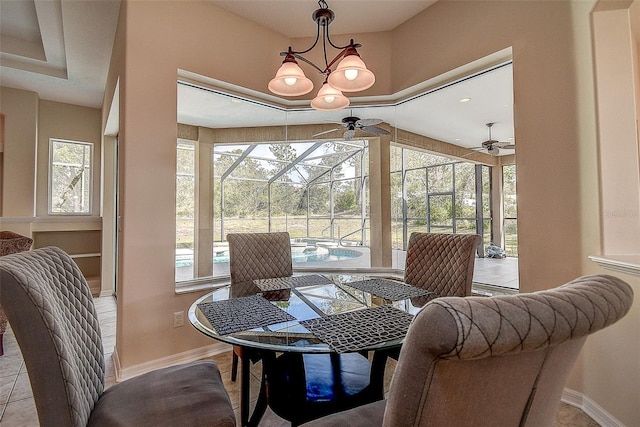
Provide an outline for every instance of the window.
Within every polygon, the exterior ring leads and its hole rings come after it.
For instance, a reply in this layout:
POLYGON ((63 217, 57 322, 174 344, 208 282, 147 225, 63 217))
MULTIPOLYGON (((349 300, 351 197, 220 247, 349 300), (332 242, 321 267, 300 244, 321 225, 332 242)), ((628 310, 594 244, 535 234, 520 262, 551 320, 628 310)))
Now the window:
POLYGON ((393 249, 404 250, 412 232, 458 233, 480 233, 487 244, 491 238, 490 189, 490 167, 452 160, 444 157, 408 148, 391 146, 392 240, 393 249))
POLYGON ((48 214, 81 215, 91 214, 93 143, 49 139, 49 179, 48 214))
POLYGON ((506 254, 509 256, 518 256, 517 214, 516 183, 516 165, 505 165, 503 168, 503 186, 504 230, 504 241, 506 254))
POLYGON ((194 268, 193 255, 195 248, 196 213, 195 210, 195 169, 196 147, 194 142, 178 139, 177 148, 176 204, 176 280, 189 279, 193 277, 194 273, 194 268))
POLYGON ((229 256, 226 234, 236 232, 263 232, 288 231, 292 240, 292 253, 294 268, 342 267, 347 260, 360 267, 369 266, 369 260, 362 255, 370 240, 368 225, 368 146, 365 140, 262 142, 243 143, 216 141, 215 143, 177 139, 176 213, 176 282, 185 285, 221 278, 229 275, 229 256))

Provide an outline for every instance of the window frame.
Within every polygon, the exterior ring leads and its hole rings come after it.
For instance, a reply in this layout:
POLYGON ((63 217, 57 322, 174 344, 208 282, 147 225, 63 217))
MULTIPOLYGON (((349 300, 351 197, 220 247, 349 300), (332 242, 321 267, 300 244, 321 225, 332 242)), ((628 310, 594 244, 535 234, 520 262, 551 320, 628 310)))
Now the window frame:
POLYGON ((94 166, 94 153, 95 145, 93 142, 70 140, 58 138, 49 138, 48 157, 47 167, 48 167, 48 180, 47 184, 48 188, 47 203, 47 211, 48 215, 57 216, 89 216, 93 215, 93 196, 94 184, 93 180, 94 166), (54 145, 57 143, 72 144, 86 146, 89 148, 88 175, 88 211, 84 212, 55 212, 53 209, 53 177, 54 161, 53 157, 54 153, 54 145))

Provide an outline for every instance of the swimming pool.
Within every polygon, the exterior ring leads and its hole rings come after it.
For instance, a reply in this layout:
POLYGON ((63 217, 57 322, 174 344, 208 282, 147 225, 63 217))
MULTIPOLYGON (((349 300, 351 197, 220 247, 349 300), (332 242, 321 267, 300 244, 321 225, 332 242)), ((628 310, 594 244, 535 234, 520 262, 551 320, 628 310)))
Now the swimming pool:
MULTIPOLYGON (((306 250, 296 250, 299 248, 292 248, 292 260, 294 264, 299 263, 306 263, 327 262, 345 260, 359 257, 363 254, 358 251, 342 248, 324 248, 320 247, 310 250, 311 246, 304 249, 306 250)), ((190 251, 182 250, 180 254, 176 254, 176 267, 184 267, 193 265, 193 255, 190 251)), ((226 251, 217 252, 213 258, 214 264, 223 263, 229 263, 229 253, 226 251)))

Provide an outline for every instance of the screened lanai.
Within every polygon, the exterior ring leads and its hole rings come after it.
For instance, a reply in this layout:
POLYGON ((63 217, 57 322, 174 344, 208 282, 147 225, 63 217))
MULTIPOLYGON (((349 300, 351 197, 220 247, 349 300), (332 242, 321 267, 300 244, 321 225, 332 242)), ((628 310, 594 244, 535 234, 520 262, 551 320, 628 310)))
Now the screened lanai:
MULTIPOLYGON (((227 233, 288 231, 291 236, 294 268, 377 267, 403 268, 402 254, 413 231, 482 234, 485 244, 510 242, 517 249, 514 155, 494 157, 472 148, 487 138, 485 123, 477 123, 477 135, 468 140, 453 140, 457 129, 462 129, 468 121, 463 110, 454 115, 438 116, 442 105, 452 98, 458 103, 460 90, 469 95, 473 86, 482 94, 485 85, 466 79, 457 84, 444 86, 397 103, 351 107, 344 111, 322 112, 253 99, 250 94, 235 94, 188 82, 178 81, 178 119, 176 197, 176 282, 186 285, 228 277, 228 255, 226 237, 227 233), (359 131, 350 139, 344 137, 344 120, 347 115, 378 120, 390 135, 374 135, 359 131), (505 198, 503 183, 509 183, 511 193, 505 198), (502 169, 512 166, 507 175, 502 169)), ((508 87, 503 93, 492 92, 492 99, 500 100, 501 105, 483 107, 487 114, 501 121, 494 128, 496 138, 506 141, 510 126, 510 91, 508 87)), ((510 80, 511 67, 502 65, 480 74, 482 79, 510 80)))
POLYGON ((215 205, 220 207, 216 216, 216 241, 222 241, 226 233, 254 231, 288 231, 292 238, 302 239, 306 238, 338 241, 344 245, 366 245, 366 234, 361 231, 366 228, 367 159, 366 140, 346 141, 315 141, 265 144, 231 145, 222 144, 214 146, 215 205))
MULTIPOLYGON (((196 142, 185 140, 178 141, 177 215, 177 280, 191 280, 197 277, 198 268, 208 276, 226 274, 228 266, 226 234, 237 232, 261 232, 288 231, 291 237, 294 263, 303 267, 316 266, 326 262, 340 261, 340 266, 369 267, 370 228, 369 221, 369 140, 363 139, 250 143, 214 143, 209 152, 211 162, 194 161, 201 148, 196 142), (205 204, 210 204, 207 211, 212 215, 205 225, 196 213, 196 208, 202 212, 205 204), (203 182, 201 175, 210 176, 210 191, 197 188, 196 182, 203 182)), ((492 242, 495 203, 492 203, 492 168, 485 165, 457 160, 393 143, 390 147, 390 180, 392 249, 401 253, 405 250, 411 232, 476 233, 483 236, 484 245, 479 248, 478 255, 483 256, 484 246, 492 242)), ((515 195, 508 194, 499 210, 514 211, 515 195)), ((517 231, 513 230, 509 238, 517 240, 517 231)), ((400 268, 401 258, 394 261, 400 268)))

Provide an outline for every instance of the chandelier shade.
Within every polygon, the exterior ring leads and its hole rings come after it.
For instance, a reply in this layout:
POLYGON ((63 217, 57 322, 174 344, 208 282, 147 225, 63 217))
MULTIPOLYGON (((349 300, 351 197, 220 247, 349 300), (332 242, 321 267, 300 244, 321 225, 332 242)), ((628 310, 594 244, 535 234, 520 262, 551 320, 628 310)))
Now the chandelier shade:
POLYGON ((349 99, 343 95, 341 91, 350 92, 355 92, 367 89, 375 83, 375 75, 366 66, 356 49, 362 47, 351 39, 349 44, 342 46, 337 46, 331 41, 329 33, 329 26, 335 17, 335 13, 329 9, 325 0, 318 0, 319 8, 311 15, 317 26, 317 35, 312 45, 306 50, 296 51, 289 47, 287 51, 279 53, 285 58, 275 77, 269 82, 268 87, 271 92, 283 96, 299 96, 309 93, 313 88, 313 82, 307 78, 296 60, 302 61, 315 69, 325 78, 324 83, 318 94, 311 102, 311 106, 316 109, 329 111, 344 108, 350 104, 349 99), (303 56, 315 48, 320 40, 322 44, 324 64, 320 67, 303 56), (339 51, 330 62, 327 52, 327 45, 339 51), (332 72, 332 67, 341 59, 337 67, 332 72))
POLYGON ((344 57, 337 67, 335 71, 331 72, 328 78, 329 83, 335 88, 345 92, 355 92, 364 90, 370 88, 375 82, 375 75, 370 71, 354 49, 354 53, 344 57))
POLYGON ((350 103, 349 99, 343 95, 341 91, 331 86, 329 83, 325 82, 315 98, 311 102, 311 107, 318 110, 329 111, 339 110, 347 107, 350 103))
POLYGON ((297 96, 309 93, 313 88, 313 82, 306 77, 302 69, 300 68, 295 60, 292 61, 287 58, 278 70, 275 77, 269 82, 268 87, 270 91, 276 94, 284 96, 297 96))

